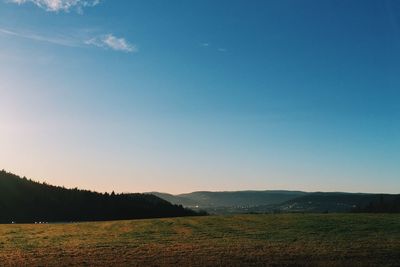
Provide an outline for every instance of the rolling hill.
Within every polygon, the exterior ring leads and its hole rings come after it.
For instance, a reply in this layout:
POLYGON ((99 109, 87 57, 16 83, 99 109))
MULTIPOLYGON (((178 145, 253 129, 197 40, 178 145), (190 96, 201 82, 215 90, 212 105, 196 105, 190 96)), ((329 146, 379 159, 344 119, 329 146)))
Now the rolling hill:
POLYGON ((201 191, 184 194, 175 195, 153 192, 151 193, 172 203, 181 205, 195 209, 201 209, 213 214, 246 213, 296 212, 400 212, 400 195, 382 194, 351 193, 333 192, 304 192, 298 191, 269 190, 265 191, 247 191, 215 192, 201 191))

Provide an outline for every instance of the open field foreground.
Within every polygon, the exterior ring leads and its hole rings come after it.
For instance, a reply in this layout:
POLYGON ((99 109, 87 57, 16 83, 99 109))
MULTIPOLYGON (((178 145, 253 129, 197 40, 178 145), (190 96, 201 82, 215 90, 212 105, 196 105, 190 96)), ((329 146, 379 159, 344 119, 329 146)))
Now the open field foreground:
POLYGON ((249 215, 194 217, 163 219, 68 224, 28 225, 0 225, 0 261, 2 266, 69 266, 73 265, 88 266, 149 266, 172 265, 207 266, 270 265, 274 266, 291 265, 342 266, 395 266, 400 264, 400 215, 378 214, 284 214, 282 215, 249 215))

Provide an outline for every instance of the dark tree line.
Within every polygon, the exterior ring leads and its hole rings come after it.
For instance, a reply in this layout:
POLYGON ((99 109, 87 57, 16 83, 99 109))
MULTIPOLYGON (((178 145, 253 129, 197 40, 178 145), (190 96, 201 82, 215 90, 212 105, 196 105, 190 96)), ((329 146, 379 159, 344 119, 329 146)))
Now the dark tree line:
POLYGON ((366 205, 361 207, 357 207, 352 210, 354 212, 361 212, 382 213, 399 213, 400 211, 400 195, 382 195, 384 194, 378 196, 377 199, 371 201, 366 205))
POLYGON ((183 208, 182 206, 174 205, 151 194, 131 194, 99 193, 85 190, 73 189, 67 189, 63 187, 53 186, 44 183, 40 183, 4 171, 0 171, 0 223, 7 223, 14 222, 21 223, 44 222, 64 222, 87 221, 112 220, 167 217, 188 216, 200 215, 192 210, 183 208))

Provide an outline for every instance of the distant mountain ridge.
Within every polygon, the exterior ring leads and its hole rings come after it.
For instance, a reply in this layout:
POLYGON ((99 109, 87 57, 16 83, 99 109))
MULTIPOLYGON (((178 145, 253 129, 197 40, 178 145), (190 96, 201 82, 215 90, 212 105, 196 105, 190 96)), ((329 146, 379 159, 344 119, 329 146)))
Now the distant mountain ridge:
POLYGON ((195 209, 201 209, 213 214, 240 213, 258 213, 281 212, 383 212, 400 212, 400 195, 392 194, 347 193, 339 192, 310 192, 296 191, 274 190, 267 190, 263 191, 236 191, 218 192, 200 191, 184 194, 175 195, 164 193, 153 192, 151 193, 172 203, 181 205, 195 209))
POLYGON ((52 222, 92 221, 167 217, 198 215, 198 213, 180 206, 171 204, 165 200, 150 194, 117 194, 99 193, 85 190, 71 189, 36 182, 4 171, 0 171, 0 223, 8 223, 15 222, 19 223, 52 222))

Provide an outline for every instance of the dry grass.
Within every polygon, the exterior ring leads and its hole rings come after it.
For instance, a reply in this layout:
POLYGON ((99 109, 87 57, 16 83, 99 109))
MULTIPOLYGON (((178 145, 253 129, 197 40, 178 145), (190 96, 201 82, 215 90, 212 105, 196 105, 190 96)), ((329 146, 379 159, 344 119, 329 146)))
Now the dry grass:
POLYGON ((198 217, 107 222, 41 225, 0 225, 0 266, 9 266, 150 266, 171 265, 180 266, 236 266, 251 265, 278 266, 287 265, 350 266, 400 266, 400 215, 342 214, 307 215, 297 214, 285 215, 247 215, 198 217))

